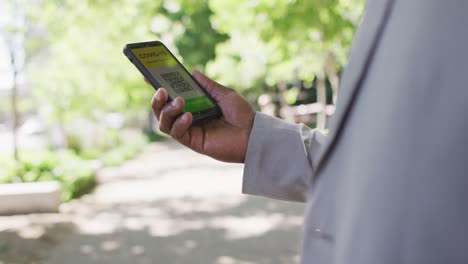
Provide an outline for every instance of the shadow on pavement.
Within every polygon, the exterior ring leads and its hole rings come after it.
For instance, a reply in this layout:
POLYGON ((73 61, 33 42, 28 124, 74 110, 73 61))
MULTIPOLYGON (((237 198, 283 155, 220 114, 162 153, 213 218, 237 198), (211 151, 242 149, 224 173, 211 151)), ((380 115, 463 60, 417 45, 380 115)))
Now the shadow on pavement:
POLYGON ((150 145, 141 156, 119 167, 105 169, 100 176, 99 184, 93 193, 62 206, 59 214, 0 217, 0 264, 29 264, 33 263, 62 264, 84 264, 88 263, 113 264, 141 264, 145 263, 180 264, 238 264, 297 263, 297 259, 303 216, 304 204, 290 203, 240 194, 243 165, 221 163, 183 148, 172 141, 150 145))
POLYGON ((201 200, 187 197, 183 199, 171 199, 144 205, 137 203, 121 204, 88 212, 91 221, 88 227, 78 227, 73 222, 51 224, 42 227, 42 234, 36 238, 24 238, 17 232, 0 232, 0 262, 11 264, 34 263, 78 263, 133 263, 137 264, 152 263, 289 263, 296 262, 300 228, 302 217, 302 205, 279 202, 256 197, 249 197, 238 204, 232 206, 207 204, 201 200), (104 228, 94 227, 99 231, 93 234, 93 220, 99 219, 101 225, 104 218, 109 219, 108 224, 113 227, 105 233, 100 233, 104 228))

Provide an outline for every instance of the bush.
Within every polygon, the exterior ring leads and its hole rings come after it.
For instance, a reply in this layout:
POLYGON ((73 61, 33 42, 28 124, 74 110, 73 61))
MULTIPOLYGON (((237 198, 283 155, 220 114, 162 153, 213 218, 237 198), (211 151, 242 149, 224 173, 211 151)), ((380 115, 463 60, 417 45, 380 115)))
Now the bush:
POLYGON ((73 149, 77 155, 86 160, 101 160, 105 166, 115 166, 119 165, 125 161, 135 157, 143 148, 148 143, 148 139, 140 130, 132 129, 126 129, 118 130, 112 129, 102 130, 102 135, 96 135, 94 144, 89 144, 90 140, 83 136, 82 142, 76 145, 81 146, 78 148, 73 148, 73 149))
POLYGON ((143 148, 148 142, 147 138, 141 132, 133 130, 124 130, 119 134, 118 143, 108 150, 104 152, 97 158, 102 161, 104 166, 117 166, 121 164, 125 161, 133 158, 140 153, 143 148))
POLYGON ((76 155, 71 151, 59 151, 53 152, 47 151, 38 153, 35 155, 27 155, 19 162, 10 166, 1 180, 2 183, 28 182, 59 181, 62 185, 62 201, 68 201, 90 191, 94 187, 97 165, 95 162, 83 160, 76 155))
POLYGON ((73 138, 72 148, 68 150, 48 151, 40 151, 21 153, 21 162, 17 163, 7 158, 0 157, 0 183, 29 182, 52 181, 59 181, 62 185, 63 192, 62 197, 63 201, 68 201, 78 197, 90 191, 96 184, 96 175, 97 169, 101 166, 117 166, 139 154, 148 141, 144 134, 137 130, 128 129, 119 131, 108 131, 107 136, 109 137, 106 141, 106 147, 83 148, 78 138, 73 138), (113 147, 109 147, 110 142, 114 143, 113 147))

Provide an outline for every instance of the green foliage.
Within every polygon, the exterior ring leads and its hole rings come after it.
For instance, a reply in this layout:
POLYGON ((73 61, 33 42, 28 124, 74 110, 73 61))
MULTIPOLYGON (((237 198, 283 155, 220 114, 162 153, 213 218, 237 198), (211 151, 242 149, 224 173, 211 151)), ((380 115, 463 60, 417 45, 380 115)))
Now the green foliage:
POLYGON ((206 0, 166 0, 155 10, 152 22, 152 30, 178 54, 186 67, 190 69, 198 68, 203 69, 207 62, 215 58, 215 48, 217 44, 226 40, 228 35, 216 31, 210 21, 210 18, 213 14, 206 0))
POLYGON ((143 148, 148 142, 147 138, 142 134, 138 132, 134 131, 127 131, 124 133, 119 134, 118 143, 114 147, 109 149, 99 157, 102 162, 104 166, 115 166, 119 165, 125 161, 133 158, 140 153, 143 148))
POLYGON ((105 153, 104 154, 101 158, 102 161, 105 166, 117 166, 123 163, 124 161, 129 160, 135 157, 141 150, 141 146, 133 145, 121 145, 105 153))
POLYGON ((43 1, 36 3, 35 8, 29 8, 28 19, 34 22, 35 26, 47 31, 47 38, 36 39, 43 50, 29 65, 29 71, 34 81, 35 87, 34 91, 44 104, 50 104, 53 111, 49 113, 51 120, 58 120, 65 125, 78 117, 96 118, 101 112, 120 111, 128 107, 144 109, 149 106, 141 104, 143 97, 147 102, 153 92, 143 83, 139 73, 132 67, 122 54, 122 49, 125 44, 131 42, 150 39, 152 35, 148 27, 149 14, 148 7, 145 1, 132 1, 128 0, 112 1, 78 1, 65 0, 61 1, 43 1))
POLYGON ((339 60, 337 68, 344 64, 346 56, 356 25, 359 21, 363 6, 363 0, 328 0, 306 1, 266 0, 253 1, 245 0, 211 0, 210 5, 214 13, 212 20, 219 30, 229 35, 229 39, 217 47, 216 58, 208 67, 209 73, 216 76, 224 83, 243 89, 249 88, 263 81, 271 86, 280 81, 292 81, 298 78, 307 80, 312 79, 315 73, 322 70, 331 54, 339 60))
POLYGON ((136 156, 148 142, 148 138, 143 133, 138 130, 132 129, 106 129, 92 134, 93 137, 91 143, 84 133, 78 133, 70 134, 68 141, 69 143, 69 148, 74 150, 77 155, 84 159, 91 160, 96 159, 102 161, 105 166, 114 166, 119 165, 123 162, 136 156))
POLYGON ((26 182, 59 181, 62 185, 62 199, 65 201, 75 198, 89 191, 95 184, 96 164, 90 161, 84 161, 71 151, 63 151, 55 152, 45 151, 43 152, 25 155, 21 161, 16 163, 12 162, 8 165, 8 169, 0 180, 1 183, 26 182))
MULTIPOLYGON (((35 105, 32 99, 30 98, 18 98, 17 104, 18 112, 23 112, 21 113, 29 112, 33 111, 35 109, 35 105)), ((11 115, 12 110, 11 107, 11 98, 4 97, 0 97, 0 120, 2 119, 2 115, 6 114, 11 115)))
MULTIPOLYGON (((159 39, 166 43, 176 55, 180 54, 188 69, 201 68, 215 56, 215 46, 226 39, 226 35, 218 33, 211 25, 210 20, 211 13, 207 1, 200 0, 196 1, 190 0, 170 1, 121 0, 115 1, 108 0, 92 1, 55 0, 34 2, 22 1, 29 25, 28 30, 27 53, 30 58, 27 69, 32 80, 34 94, 40 104, 39 113, 51 123, 58 124, 65 133, 69 148, 86 158, 97 158, 119 145, 118 135, 106 135, 96 140, 94 149, 83 145, 81 131, 74 126, 78 118, 98 123, 102 121, 104 115, 109 112, 134 113, 144 116, 150 105, 150 100, 154 90, 144 83, 140 74, 128 61, 122 53, 123 46, 127 43, 159 39)), ((122 150, 106 155, 109 163, 116 164, 122 155, 116 152, 130 152, 122 150)))
MULTIPOLYGON (((88 152, 81 152, 77 153, 72 150, 24 152, 21 156, 21 161, 16 163, 15 161, 6 157, 0 157, 0 183, 26 182, 59 181, 62 185, 62 201, 68 201, 88 192, 94 187, 96 174, 97 170, 102 166, 116 166, 121 164, 125 161, 133 158, 140 153, 143 148, 147 143, 147 139, 143 134, 133 130, 126 130, 117 134, 116 144, 113 148, 102 149, 96 148, 88 149, 88 152)), ((80 146, 75 149, 83 148, 80 146)))
MULTIPOLYGON (((28 6, 28 18, 35 26, 47 32, 47 38, 39 37, 29 39, 28 43, 34 43, 28 52, 37 54, 36 59, 29 64, 29 71, 33 77, 36 95, 44 102, 53 106, 53 111, 49 113, 51 120, 58 120, 65 125, 77 117, 97 118, 101 112, 124 111, 130 108, 142 111, 148 108, 151 96, 154 91, 143 82, 141 75, 128 61, 122 53, 123 46, 127 43, 161 39, 177 54, 182 55, 184 63, 190 69, 201 68, 215 56, 215 47, 217 43, 225 40, 226 36, 215 31, 211 26, 209 19, 211 12, 206 1, 169 1, 119 0, 83 1, 62 0, 58 1, 40 1, 32 8, 28 6)), ((24 5, 32 5, 27 0, 24 5)))
POLYGON ((28 41, 28 54, 38 54, 29 66, 29 71, 34 77, 35 90, 42 103, 52 106, 52 111, 41 111, 65 127, 77 117, 84 117, 97 120, 103 112, 121 112, 131 109, 143 112, 147 108, 153 91, 142 82, 140 74, 129 63, 120 52, 125 43, 161 39, 183 62, 190 69, 207 67, 208 74, 224 84, 240 89, 258 92, 266 86, 272 86, 281 81, 292 81, 296 79, 311 80, 316 73, 322 70, 332 57, 335 61, 330 65, 336 72, 344 65, 348 48, 351 42, 355 27, 359 22, 365 0, 318 0, 314 1, 266 0, 161 0, 157 1, 135 0, 88 0, 83 1, 57 0, 34 2, 24 1, 29 22, 46 33, 28 41))

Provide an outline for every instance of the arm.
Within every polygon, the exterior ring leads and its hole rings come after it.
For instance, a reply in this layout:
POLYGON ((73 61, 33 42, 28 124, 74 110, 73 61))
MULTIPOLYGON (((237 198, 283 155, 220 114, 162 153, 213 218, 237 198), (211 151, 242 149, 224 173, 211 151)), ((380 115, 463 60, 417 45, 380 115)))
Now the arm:
POLYGON ((231 89, 225 87, 211 80, 196 70, 193 75, 197 80, 219 104, 223 113, 221 118, 199 125, 191 125, 192 117, 190 113, 181 114, 185 102, 179 97, 168 103, 168 94, 163 88, 159 88, 152 101, 153 110, 159 121, 159 127, 161 131, 170 135, 180 143, 198 152, 222 161, 231 162, 245 163, 243 193, 260 195, 278 199, 297 201, 305 201, 307 188, 311 181, 313 172, 312 161, 316 156, 324 137, 316 130, 312 130, 303 125, 291 124, 276 118, 270 117, 260 113, 256 113, 246 100, 231 89))
POLYGON ((259 113, 257 113, 255 117, 252 131, 249 140, 245 163, 243 185, 243 193, 264 196, 277 199, 302 202, 306 201, 306 193, 312 180, 313 174, 312 161, 317 155, 325 138, 318 130, 308 128, 304 125, 298 125, 289 123, 282 120, 259 113))

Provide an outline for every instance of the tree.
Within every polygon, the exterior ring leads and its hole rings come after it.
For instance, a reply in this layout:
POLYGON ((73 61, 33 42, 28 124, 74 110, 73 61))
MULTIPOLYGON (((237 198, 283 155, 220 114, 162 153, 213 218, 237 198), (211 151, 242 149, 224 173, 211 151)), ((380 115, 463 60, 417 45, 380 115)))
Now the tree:
MULTIPOLYGON (((128 0, 112 1, 108 0, 98 1, 78 1, 65 0, 61 1, 45 1, 37 2, 28 9, 28 22, 35 25, 36 38, 27 40, 36 48, 40 50, 29 65, 29 72, 33 80, 34 90, 50 120, 59 123, 63 129, 71 122, 77 118, 84 118, 96 121, 102 120, 102 115, 108 112, 121 111, 128 109, 143 110, 148 104, 142 105, 142 101, 148 102, 151 97, 151 90, 143 84, 140 75, 129 63, 122 54, 122 48, 126 43, 151 39, 151 33, 149 29, 149 5, 144 1, 132 1, 128 0)), ((28 0, 22 3, 32 5, 28 0)))
POLYGON ((226 84, 243 89, 272 86, 282 81, 328 77, 336 87, 338 78, 332 78, 343 64, 347 48, 353 34, 354 27, 359 18, 361 0, 330 0, 310 1, 260 0, 256 1, 242 0, 161 0, 157 1, 135 0, 94 0, 74 1, 70 0, 36 1, 23 0, 24 7, 28 6, 27 20, 31 26, 28 34, 36 38, 27 40, 28 54, 34 54, 28 68, 33 80, 34 89, 47 114, 54 120, 65 126, 77 117, 83 117, 97 121, 107 112, 148 111, 152 91, 142 81, 140 75, 121 53, 122 46, 127 43, 158 39, 163 41, 183 62, 189 69, 206 67, 209 74, 226 84))
POLYGON ((9 10, 10 16, 6 19, 7 23, 0 28, 3 39, 6 43, 8 51, 8 56, 10 60, 10 65, 12 77, 11 88, 11 98, 10 96, 12 118, 13 124, 12 128, 13 146, 13 157, 15 161, 19 161, 18 137, 17 133, 20 115, 18 105, 18 76, 22 70, 24 62, 24 52, 23 48, 24 34, 23 30, 24 22, 24 16, 18 5, 17 1, 7 2, 5 7, 9 10))
POLYGON ((152 33, 155 33, 155 37, 160 39, 174 52, 178 55, 180 55, 180 59, 187 68, 192 69, 196 68, 203 69, 208 62, 216 57, 215 49, 217 44, 227 40, 227 35, 216 31, 211 22, 210 18, 213 14, 206 0, 165 0, 159 5, 155 5, 151 26, 152 33))
MULTIPOLYGON (((210 6, 214 12, 212 20, 219 30, 231 36, 228 40, 217 47, 217 56, 215 61, 209 65, 208 70, 224 82, 230 85, 245 89, 257 86, 265 80, 267 85, 272 86, 283 81, 291 82, 298 78, 308 80, 318 77, 318 101, 325 106, 325 80, 327 76, 332 82, 334 91, 337 91, 338 80, 337 71, 344 65, 348 48, 351 42, 355 27, 359 21, 363 6, 363 0, 320 0, 312 1, 298 0, 294 1, 278 0, 260 0, 256 1, 240 0, 212 0, 210 6)), ((318 116, 318 128, 325 128, 325 108, 318 116)))
POLYGON ((36 38, 42 50, 31 65, 30 71, 34 77, 36 93, 43 103, 52 106, 51 117, 63 126, 77 117, 84 117, 96 120, 106 112, 148 111, 150 98, 154 92, 143 83, 141 75, 129 63, 122 54, 122 47, 127 43, 159 39, 169 46, 176 55, 181 54, 184 62, 189 68, 202 68, 209 60, 214 58, 214 48, 218 42, 223 41, 226 37, 215 32, 210 23, 209 19, 211 12, 206 1, 192 1, 184 0, 176 1, 112 0, 86 1, 59 0, 55 1, 42 1, 29 9, 28 18, 36 26, 36 30, 43 33, 36 38))

